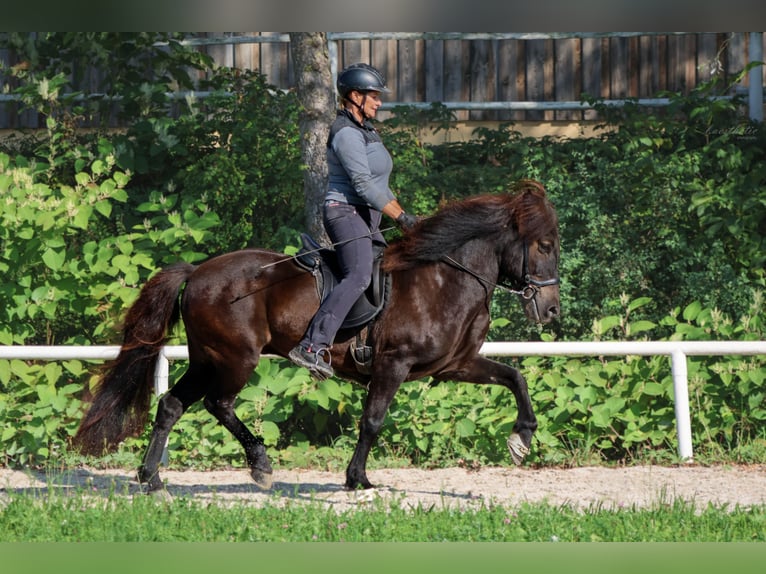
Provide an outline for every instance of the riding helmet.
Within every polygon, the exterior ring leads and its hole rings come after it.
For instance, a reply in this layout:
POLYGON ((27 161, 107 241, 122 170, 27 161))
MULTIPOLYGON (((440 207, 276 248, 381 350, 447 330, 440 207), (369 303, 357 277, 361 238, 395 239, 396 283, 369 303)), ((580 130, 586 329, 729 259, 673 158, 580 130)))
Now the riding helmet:
POLYGON ((345 98, 350 91, 355 90, 362 92, 373 91, 387 93, 391 91, 386 87, 386 81, 384 77, 376 68, 364 63, 360 63, 351 65, 344 69, 338 76, 336 84, 339 94, 345 98))

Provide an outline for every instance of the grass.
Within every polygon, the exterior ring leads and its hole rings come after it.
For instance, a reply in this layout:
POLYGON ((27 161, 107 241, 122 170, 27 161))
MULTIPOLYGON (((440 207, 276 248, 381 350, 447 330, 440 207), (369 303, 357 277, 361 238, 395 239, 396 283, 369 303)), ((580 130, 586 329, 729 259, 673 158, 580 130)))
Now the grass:
POLYGON ((338 512, 317 502, 305 503, 269 504, 258 508, 246 505, 203 502, 185 497, 163 502, 148 496, 130 497, 113 493, 103 497, 92 497, 85 491, 65 494, 49 488, 42 496, 31 492, 6 494, 0 501, 0 542, 342 542, 594 542, 733 542, 766 541, 766 506, 750 508, 731 508, 710 506, 700 509, 682 501, 670 503, 657 502, 653 507, 612 509, 593 507, 584 511, 567 506, 525 503, 515 508, 492 506, 460 511, 443 508, 403 508, 395 501, 379 501, 365 508, 338 512))

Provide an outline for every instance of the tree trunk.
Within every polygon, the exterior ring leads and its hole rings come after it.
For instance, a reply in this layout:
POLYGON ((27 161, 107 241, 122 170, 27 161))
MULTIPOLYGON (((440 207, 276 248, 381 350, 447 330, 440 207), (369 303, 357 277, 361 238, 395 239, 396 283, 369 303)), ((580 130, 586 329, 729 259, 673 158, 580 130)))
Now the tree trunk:
POLYGON ((300 116, 299 127, 301 142, 301 156, 304 169, 305 220, 308 232, 321 243, 328 244, 322 220, 322 207, 327 185, 326 144, 330 126, 335 116, 335 92, 333 88, 328 46, 326 33, 290 33, 290 48, 295 70, 298 98, 303 110, 300 116))

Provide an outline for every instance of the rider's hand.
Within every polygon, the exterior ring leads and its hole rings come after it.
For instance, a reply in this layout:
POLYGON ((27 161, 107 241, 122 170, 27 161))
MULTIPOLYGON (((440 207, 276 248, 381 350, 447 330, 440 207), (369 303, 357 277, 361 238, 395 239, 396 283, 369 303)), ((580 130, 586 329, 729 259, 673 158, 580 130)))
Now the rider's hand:
POLYGON ((403 211, 395 220, 399 227, 405 230, 409 230, 418 222, 418 218, 416 216, 409 214, 403 211))

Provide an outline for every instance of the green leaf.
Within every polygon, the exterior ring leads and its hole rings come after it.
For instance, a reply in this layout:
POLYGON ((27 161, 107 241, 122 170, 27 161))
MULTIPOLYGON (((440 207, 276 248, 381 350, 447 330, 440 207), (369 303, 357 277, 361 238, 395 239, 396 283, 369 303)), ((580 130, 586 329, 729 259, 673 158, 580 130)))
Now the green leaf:
POLYGON ((591 420, 594 425, 600 428, 608 428, 612 421, 612 414, 606 406, 602 405, 594 405, 591 411, 591 420))
POLYGON ((76 210, 72 222, 74 226, 80 229, 88 229, 88 227, 93 208, 88 205, 80 205, 76 210))
POLYGON ((110 202, 105 200, 102 200, 95 203, 94 206, 97 212, 106 217, 110 217, 112 210, 112 206, 110 202))
POLYGON ((617 316, 606 316, 596 322, 600 329, 600 333, 605 333, 614 327, 619 326, 621 322, 621 317, 617 316))
POLYGON ((63 264, 65 260, 66 255, 63 250, 59 251, 54 250, 49 248, 42 254, 42 259, 46 266, 52 270, 59 270, 63 264))
MULTIPOLYGON (((129 177, 125 173, 119 172, 113 172, 112 176, 116 183, 119 187, 123 187, 127 185, 129 181, 129 177)), ((112 196, 118 199, 116 194, 112 196)), ((124 199, 121 200, 124 201, 124 199)))
POLYGON ((664 387, 660 384, 656 382, 650 381, 644 384, 643 390, 644 394, 652 396, 660 396, 664 394, 664 387))
POLYGON ((326 395, 329 398, 337 401, 342 398, 341 386, 333 379, 325 379, 327 380, 320 381, 318 385, 326 395))
POLYGON ((627 333, 629 335, 635 335, 638 333, 654 329, 657 325, 653 322, 645 320, 639 320, 628 324, 627 333))
POLYGON ((697 317, 703 307, 699 301, 694 301, 687 306, 684 310, 682 316, 687 321, 693 321, 697 317))
POLYGON ((87 173, 81 172, 79 172, 75 174, 75 180, 79 185, 83 186, 87 186, 90 182, 90 177, 87 173))
POLYGON ((11 374, 11 370, 9 361, 4 360, 0 360, 0 381, 4 384, 8 384, 10 380, 11 374))
POLYGON ((641 307, 651 302, 653 300, 649 297, 640 297, 631 301, 630 301, 627 307, 627 310, 632 312, 636 309, 641 307))
POLYGON ((456 424, 456 432, 459 437, 469 437, 474 435, 476 428, 475 423, 471 419, 465 418, 461 418, 456 424))
POLYGON ((279 427, 275 423, 271 421, 263 420, 261 423, 261 435, 265 443, 269 445, 274 445, 278 442, 280 435, 279 427))
POLYGON ((112 265, 121 271, 126 272, 130 268, 131 260, 129 256, 122 254, 117 254, 112 260, 112 265))

